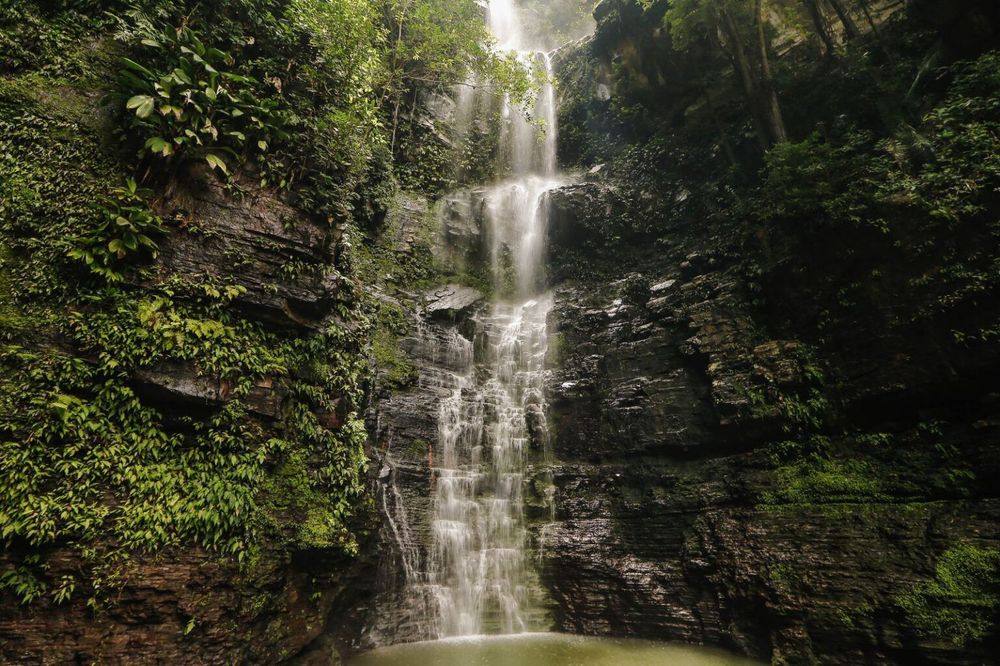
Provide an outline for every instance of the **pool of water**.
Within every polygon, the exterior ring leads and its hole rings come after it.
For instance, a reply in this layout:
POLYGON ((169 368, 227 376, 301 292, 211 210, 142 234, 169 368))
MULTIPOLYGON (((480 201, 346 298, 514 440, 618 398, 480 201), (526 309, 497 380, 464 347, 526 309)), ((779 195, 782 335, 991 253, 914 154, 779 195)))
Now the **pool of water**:
POLYGON ((468 637, 392 646, 364 653, 348 661, 348 666, 760 666, 761 662, 755 661, 716 649, 633 640, 586 637, 551 633, 530 633, 517 635, 468 637))

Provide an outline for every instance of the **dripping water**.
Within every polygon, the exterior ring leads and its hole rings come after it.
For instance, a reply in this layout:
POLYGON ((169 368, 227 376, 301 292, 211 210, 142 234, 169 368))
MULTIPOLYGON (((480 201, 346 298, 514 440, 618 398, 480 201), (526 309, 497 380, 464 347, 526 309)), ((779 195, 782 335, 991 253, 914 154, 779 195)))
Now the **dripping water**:
MULTIPOLYGON (((456 368, 446 383, 447 394, 439 404, 437 450, 441 453, 432 468, 431 544, 422 588, 429 598, 427 624, 431 637, 520 632, 544 629, 541 601, 524 514, 525 482, 530 456, 543 457, 547 439, 545 428, 544 367, 548 341, 547 318, 553 300, 543 289, 542 261, 544 255, 546 192, 562 184, 556 168, 556 121, 550 57, 522 43, 521 24, 512 0, 489 1, 489 25, 502 48, 515 51, 524 64, 543 68, 546 78, 528 114, 505 99, 500 137, 506 180, 486 188, 483 207, 495 292, 514 295, 512 299, 497 301, 475 319, 474 333, 468 339, 455 331, 444 352, 453 357, 449 365, 456 368)), ((475 112, 475 96, 459 93, 456 113, 460 126, 468 127, 475 112)))

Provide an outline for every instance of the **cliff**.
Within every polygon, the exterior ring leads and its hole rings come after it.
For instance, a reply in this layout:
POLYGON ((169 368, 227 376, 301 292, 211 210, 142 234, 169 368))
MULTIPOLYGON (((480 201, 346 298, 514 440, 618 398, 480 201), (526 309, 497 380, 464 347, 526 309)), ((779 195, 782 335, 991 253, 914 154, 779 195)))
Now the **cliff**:
POLYGON ((113 95, 126 47, 112 39, 110 18, 55 8, 50 14, 29 5, 3 20, 3 77, 0 81, 0 255, 2 391, 0 402, 3 549, 0 556, 0 656, 5 663, 279 663, 332 663, 368 567, 374 515, 368 503, 363 412, 369 361, 368 325, 349 257, 349 235, 358 233, 354 218, 327 218, 286 188, 264 183, 259 165, 243 163, 230 178, 203 160, 137 161, 122 131, 124 106, 113 95), (33 27, 18 40, 9 22, 16 19, 33 27))
MULTIPOLYGON (((1000 15, 983 0, 850 3, 853 13, 839 22, 827 11, 832 48, 793 15, 774 13, 766 33, 789 140, 764 145, 728 56, 710 38, 683 43, 668 29, 670 3, 603 0, 594 36, 562 48, 553 57, 559 82, 559 157, 574 182, 545 197, 545 283, 552 289, 545 374, 547 410, 538 401, 529 418, 524 506, 541 622, 560 631, 720 645, 777 664, 993 664, 1000 652, 1000 15)), ((221 39, 236 113, 214 117, 231 135, 214 153, 197 145, 182 159, 142 132, 143 95, 121 96, 142 70, 122 62, 152 46, 101 12, 31 2, 0 21, 0 658, 11 663, 337 663, 340 654, 425 637, 434 611, 406 582, 420 577, 431 547, 435 471, 442 457, 438 411, 459 366, 486 375, 457 339, 473 340, 504 276, 494 276, 484 188, 458 189, 497 176, 498 129, 486 122, 473 125, 462 146, 449 133, 456 102, 438 91, 410 89, 391 138, 352 132, 386 120, 350 116, 335 80, 309 79, 329 61, 301 29, 283 30, 268 11, 244 16, 234 2, 215 24, 196 26, 221 39), (252 106, 262 128, 224 125, 252 106)), ((195 59, 151 60, 167 77, 195 59)), ((168 124, 183 115, 169 108, 150 117, 168 124)))
MULTIPOLYGON (((969 205, 943 225, 929 206, 898 193, 889 171, 860 170, 846 161, 827 166, 884 194, 879 204, 853 209, 853 223, 837 217, 851 187, 831 174, 813 179, 845 125, 886 132, 864 104, 804 102, 797 94, 826 86, 842 97, 850 86, 852 58, 811 70, 792 47, 783 62, 783 103, 800 136, 816 131, 800 161, 782 162, 795 148, 778 146, 768 156, 769 175, 759 182, 743 156, 752 155, 738 93, 726 86, 725 65, 707 74, 668 48, 669 42, 632 3, 607 1, 598 6, 598 35, 561 55, 563 158, 587 165, 602 162, 582 183, 552 195, 551 259, 556 301, 551 324, 557 332, 550 382, 557 520, 542 532, 543 578, 551 593, 560 630, 720 644, 778 663, 991 664, 997 651, 997 464, 997 348, 990 333, 999 317, 995 305, 996 200, 988 192, 996 172, 966 192, 969 205), (799 187, 800 202, 768 208, 790 192, 799 187), (691 81, 715 79, 714 87, 692 90, 691 81), (817 108, 845 115, 827 120, 817 108)), ((931 108, 952 108, 965 93, 996 100, 992 83, 971 94, 960 64, 929 86, 916 130, 928 152, 902 168, 921 187, 949 160, 946 133, 967 136, 985 116, 949 118, 931 108)), ((979 48, 992 43, 988 7, 969 8, 969 15, 929 14, 918 4, 881 22, 877 47, 920 60, 927 52, 897 40, 921 30, 940 30, 945 39, 927 47, 950 49, 957 22, 979 16, 979 48)), ((954 163, 976 159, 971 143, 954 152, 954 163)), ((955 59, 978 52, 968 41, 955 59)))

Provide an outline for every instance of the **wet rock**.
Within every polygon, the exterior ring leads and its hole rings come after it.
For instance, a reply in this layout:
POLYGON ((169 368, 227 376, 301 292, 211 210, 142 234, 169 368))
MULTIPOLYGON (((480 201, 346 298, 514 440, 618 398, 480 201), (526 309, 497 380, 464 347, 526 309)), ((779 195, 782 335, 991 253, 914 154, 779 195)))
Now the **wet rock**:
POLYGON ((594 166, 589 169, 586 174, 585 179, 589 181, 595 181, 599 180, 606 167, 607 166, 603 163, 594 166))
MULTIPOLYGON (((193 367, 176 364, 164 364, 155 368, 138 371, 132 377, 139 392, 155 402, 170 406, 185 405, 199 407, 216 407, 232 398, 233 385, 230 381, 200 374, 193 367)), ((252 413, 273 418, 279 413, 283 392, 273 378, 264 378, 256 382, 247 395, 240 397, 252 413)))
POLYGON ((612 216, 618 204, 612 190, 605 185, 594 182, 586 182, 556 189, 548 194, 549 217, 547 231, 547 238, 550 250, 557 253, 560 248, 577 248, 589 242, 596 242, 603 238, 605 231, 604 221, 612 216))
POLYGON ((167 234, 160 243, 160 258, 152 276, 144 279, 141 285, 149 286, 177 279, 190 284, 214 283, 224 286, 239 286, 247 291, 236 300, 254 318, 281 325, 295 324, 312 328, 320 327, 338 299, 344 279, 336 267, 344 228, 330 221, 304 215, 282 199, 276 191, 260 189, 249 175, 240 176, 240 181, 247 191, 239 197, 231 196, 205 166, 195 167, 160 206, 165 217, 179 216, 188 228, 185 233, 167 234))
MULTIPOLYGON (((30 605, 21 605, 10 590, 0 590, 0 662, 26 664, 160 664, 284 663, 298 657, 316 663, 333 663, 337 658, 333 645, 317 653, 323 635, 343 646, 352 640, 338 625, 352 625, 355 604, 366 591, 370 559, 346 557, 340 546, 304 545, 296 534, 305 517, 301 507, 277 507, 270 515, 252 566, 237 566, 234 558, 217 550, 207 551, 187 540, 165 546, 155 557, 136 553, 107 564, 81 559, 78 549, 55 544, 45 549, 46 576, 77 581, 75 593, 62 604, 51 602, 47 596, 30 605), (89 571, 95 567, 106 588, 95 590, 89 586, 89 571), (87 605, 91 596, 102 601, 98 613, 87 605)), ((227 191, 206 168, 194 167, 159 204, 162 215, 179 219, 189 228, 158 239, 160 253, 154 265, 130 278, 132 287, 147 288, 179 283, 189 288, 238 286, 245 289, 228 312, 232 319, 270 328, 304 327, 303 335, 324 324, 341 295, 342 279, 337 269, 341 248, 341 227, 300 213, 275 190, 262 190, 248 175, 237 176, 243 195, 227 191)), ((233 383, 185 363, 165 363, 135 372, 128 382, 144 405, 158 410, 167 431, 185 433, 192 426, 183 416, 206 424, 213 413, 235 397, 233 383)), ((241 399, 248 409, 248 427, 269 432, 286 395, 278 377, 260 378, 241 399)), ((336 397, 325 396, 326 403, 313 409, 320 423, 332 429, 342 426, 344 415, 336 397)), ((25 554, 15 543, 0 550, 0 571, 14 570, 25 554)), ((371 551, 365 540, 365 514, 362 508, 355 515, 363 554, 371 551)), ((120 545, 103 543, 97 546, 113 552, 120 545)))
MULTIPOLYGON (((198 548, 172 550, 169 557, 135 557, 129 561, 127 574, 111 603, 95 616, 78 588, 76 598, 57 607, 47 603, 31 616, 19 614, 20 606, 13 597, 5 594, 0 612, 0 662, 14 664, 71 664, 78 663, 147 664, 279 663, 298 655, 317 664, 338 664, 337 648, 332 643, 318 655, 314 643, 322 636, 345 638, 337 624, 354 622, 351 607, 366 590, 363 560, 348 559, 336 549, 310 552, 311 569, 287 551, 265 548, 253 570, 241 570, 198 548)), ((79 575, 79 561, 74 553, 57 548, 47 553, 48 574, 59 577, 79 575)), ((13 566, 15 552, 0 553, 0 567, 13 566)))
POLYGON ((470 254, 478 251, 482 238, 483 208, 485 199, 481 190, 472 190, 453 194, 445 199, 443 219, 443 230, 446 237, 445 243, 448 247, 465 249, 470 254))
POLYGON ((527 428, 530 439, 530 444, 531 448, 537 451, 544 450, 547 438, 546 420, 542 405, 538 404, 528 404, 525 410, 525 416, 527 428))
POLYGON ((425 297, 427 304, 424 309, 424 313, 431 318, 453 320, 457 320, 471 313, 473 309, 484 301, 484 295, 479 291, 469 287, 455 284, 450 284, 429 292, 425 297))
MULTIPOLYGON (((710 231, 696 225, 676 230, 654 255, 640 245, 625 246, 607 277, 593 278, 582 272, 557 284, 549 332, 561 350, 548 378, 550 445, 557 463, 548 470, 555 488, 555 522, 545 522, 541 573, 554 601, 557 629, 574 632, 634 636, 714 644, 782 663, 991 664, 993 639, 965 648, 917 636, 898 607, 895 596, 932 575, 936 557, 963 538, 994 547, 1000 541, 999 504, 986 484, 964 499, 950 494, 953 482, 930 482, 939 470, 918 458, 928 455, 924 444, 893 451, 891 470, 907 478, 892 492, 882 489, 880 497, 767 505, 763 500, 790 483, 775 473, 773 444, 789 438, 780 410, 756 409, 750 397, 776 391, 805 396, 823 360, 812 357, 816 349, 771 329, 755 300, 739 257, 739 229, 710 231)), ((857 344, 825 359, 836 363, 838 388, 855 407, 853 427, 896 432, 917 413, 912 397, 924 395, 922 420, 934 409, 925 401, 934 394, 941 404, 955 404, 950 368, 933 354, 914 371, 913 356, 873 356, 869 346, 877 342, 859 335, 857 344)), ((996 397, 982 377, 949 415, 958 422, 943 435, 981 475, 994 476, 1000 468, 996 397)), ((587 234, 588 207, 604 215, 610 200, 588 185, 586 190, 557 194, 561 229, 587 234)))
POLYGON ((396 229, 395 236, 395 244, 397 251, 406 254, 411 254, 419 232, 422 228, 428 207, 427 199, 419 196, 406 193, 400 193, 395 197, 393 207, 389 210, 388 226, 396 229))

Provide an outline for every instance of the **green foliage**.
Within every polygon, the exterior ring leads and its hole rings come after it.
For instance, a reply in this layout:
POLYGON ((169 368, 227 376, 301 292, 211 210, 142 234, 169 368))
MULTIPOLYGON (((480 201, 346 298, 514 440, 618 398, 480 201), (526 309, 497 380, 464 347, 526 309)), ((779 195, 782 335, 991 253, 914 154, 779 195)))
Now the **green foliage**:
POLYGON ((984 197, 1000 178, 1000 164, 997 157, 999 110, 996 99, 1000 55, 993 53, 969 63, 960 63, 953 68, 955 80, 948 97, 924 118, 922 128, 901 127, 896 136, 875 144, 869 133, 848 131, 831 143, 815 134, 800 143, 775 147, 768 155, 763 218, 798 218, 821 211, 830 223, 876 221, 886 231, 889 221, 879 219, 888 208, 904 208, 913 213, 952 223, 973 218, 983 211, 984 197))
POLYGON ((303 63, 292 78, 283 84, 286 95, 293 100, 300 123, 295 141, 285 149, 287 163, 292 166, 290 179, 303 182, 300 191, 301 205, 319 214, 340 218, 352 217, 364 225, 383 216, 394 190, 393 170, 379 100, 385 97, 381 87, 386 80, 385 35, 376 4, 367 0, 295 0, 288 5, 286 17, 304 44, 292 44, 294 59, 303 63), (301 172, 295 165, 307 166, 301 172))
POLYGON ((884 223, 874 213, 870 192, 877 187, 877 175, 868 172, 871 168, 867 152, 872 146, 872 137, 864 132, 847 134, 842 143, 831 145, 816 133, 799 143, 789 142, 773 147, 766 156, 766 177, 758 213, 763 220, 808 218, 812 224, 849 223, 854 225, 875 224, 884 232, 884 223))
POLYGON ((871 464, 863 460, 846 460, 830 459, 817 456, 791 465, 779 468, 775 474, 776 488, 763 496, 765 505, 809 505, 839 503, 868 503, 885 497, 883 487, 871 464))
POLYGON ((287 138, 288 116, 278 109, 277 101, 259 98, 253 89, 260 84, 252 78, 226 70, 235 63, 231 56, 216 48, 205 45, 191 28, 155 28, 139 14, 140 28, 138 35, 143 45, 153 52, 144 53, 146 65, 124 57, 119 75, 119 85, 127 109, 133 111, 125 128, 142 143, 141 154, 172 158, 177 162, 193 159, 203 159, 213 168, 228 174, 227 155, 239 162, 252 155, 262 162, 272 144, 287 138))
POLYGON ((364 430, 352 413, 336 431, 321 425, 316 414, 332 393, 354 402, 364 364, 361 356, 351 350, 353 336, 337 328, 315 338, 281 340, 255 326, 231 320, 222 302, 181 305, 164 296, 136 303, 124 293, 109 295, 116 307, 72 318, 64 332, 94 363, 53 351, 36 351, 9 345, 0 350, 0 356, 9 372, 2 401, 0 468, 6 481, 0 488, 5 513, 0 514, 0 535, 8 542, 14 540, 38 547, 57 542, 82 545, 110 540, 124 552, 143 552, 191 541, 239 559, 263 536, 266 515, 259 500, 271 466, 286 456, 308 456, 313 465, 300 484, 345 549, 353 543, 344 525, 362 488, 364 430), (126 385, 137 370, 185 362, 199 369, 205 381, 218 385, 224 404, 204 416, 173 416, 169 421, 126 385), (283 403, 277 438, 248 409, 247 397, 261 381, 281 383, 290 396, 283 403))
POLYGON ((128 178, 125 187, 114 188, 113 197, 105 198, 101 209, 101 221, 97 226, 70 240, 72 247, 68 252, 69 257, 84 262, 90 270, 112 282, 120 282, 123 276, 119 268, 124 259, 139 256, 156 259, 158 247, 152 237, 165 232, 162 221, 150 211, 145 201, 150 193, 139 190, 134 179, 128 178))
MULTIPOLYGON (((748 3, 743 0, 679 0, 670 3, 662 21, 669 27, 672 40, 676 48, 681 49, 688 47, 708 33, 716 30, 720 19, 719 14, 721 10, 744 9, 748 3)), ((653 4, 652 0, 644 0, 642 4, 648 8, 653 4)), ((744 21, 749 27, 751 21, 744 21)))
POLYGON ((307 36, 313 53, 301 76, 321 86, 341 107, 370 133, 380 126, 376 104, 376 86, 387 76, 381 51, 386 41, 385 29, 380 25, 377 5, 367 0, 292 0, 289 4, 286 17, 300 33, 307 36))
MULTIPOLYGON (((979 319, 980 306, 1000 291, 1000 273, 994 249, 1000 240, 1000 227, 996 223, 995 191, 1000 185, 1000 106, 997 102, 999 55, 991 52, 972 62, 960 63, 940 73, 954 78, 948 94, 914 127, 899 124, 893 136, 878 141, 872 133, 851 128, 823 137, 817 134, 800 143, 779 146, 768 153, 766 182, 752 207, 753 215, 796 239, 824 242, 843 271, 855 276, 855 282, 836 281, 836 292, 824 296, 829 308, 820 323, 832 327, 839 317, 853 317, 862 303, 880 296, 877 290, 887 264, 903 278, 890 289, 906 292, 913 305, 900 311, 895 326, 910 326, 917 322, 937 322, 950 328, 953 343, 967 346, 992 341, 1000 334, 994 321, 979 319)), ((823 268, 810 266, 804 272, 823 268)))
POLYGON ((388 21, 390 45, 388 60, 389 89, 397 95, 414 82, 442 85, 456 84, 464 81, 470 72, 479 75, 511 96, 515 103, 526 100, 533 85, 529 71, 517 60, 515 55, 497 50, 482 16, 481 7, 473 0, 386 0, 385 10, 388 21))
POLYGON ((23 558, 20 564, 9 566, 0 576, 0 590, 10 590, 15 594, 22 604, 28 604, 44 595, 47 590, 46 584, 39 579, 40 569, 44 569, 44 565, 40 565, 42 559, 37 555, 30 555, 23 558))
POLYGON ((970 544, 960 544, 947 549, 937 561, 934 578, 903 592, 896 597, 896 602, 905 614, 908 621, 921 636, 950 641, 959 647, 982 639, 997 631, 997 614, 1000 609, 1000 550, 983 548, 970 544))
MULTIPOLYGON (((0 81, 0 392, 0 538, 15 564, 0 574, 0 584, 27 602, 48 594, 53 603, 65 603, 83 588, 96 610, 125 579, 128 559, 167 548, 200 545, 224 560, 242 561, 265 546, 356 548, 348 523, 363 505, 366 434, 358 414, 363 382, 368 371, 366 320, 358 310, 342 303, 337 314, 345 324, 310 334, 295 330, 271 331, 242 317, 232 303, 245 289, 205 278, 205 283, 174 281, 137 288, 108 287, 106 281, 79 280, 82 264, 120 284, 125 265, 153 259, 162 225, 134 180, 116 188, 133 165, 123 164, 108 141, 111 119, 95 101, 103 90, 94 87, 114 78, 114 62, 95 79, 52 82, 37 71, 0 81), (50 573, 43 553, 66 549, 80 556, 81 568, 74 576, 50 573), (289 461, 302 461, 280 507, 269 499, 275 475, 289 461), (190 392, 185 408, 165 407, 152 387, 159 382, 190 392), (319 529, 301 530, 307 505, 313 513, 306 523, 319 529), (180 372, 180 384, 169 383, 180 372)), ((183 79, 181 57, 207 82, 220 60, 183 31, 147 47, 144 68, 183 79)), ((232 138, 221 136, 183 145, 186 160, 213 151, 232 138)), ((254 85, 220 75, 216 82, 237 99, 254 85)), ((155 100, 147 120, 172 122, 189 116, 157 112, 165 98, 155 100)), ((379 182, 385 175, 362 164, 363 176, 379 182)), ((163 167, 169 162, 157 157, 150 166, 163 167)))
POLYGON ((65 280, 63 268, 68 262, 69 239, 84 236, 107 221, 96 203, 103 200, 121 181, 105 148, 95 136, 89 118, 63 114, 63 103, 79 94, 72 90, 60 90, 59 107, 51 107, 37 101, 15 83, 0 82, 0 231, 6 251, 3 261, 11 300, 24 308, 32 308, 41 300, 64 297, 71 283, 65 280))
POLYGON ((390 390, 405 389, 413 384, 417 377, 417 370, 400 347, 400 337, 406 333, 409 327, 402 309, 397 306, 384 303, 380 305, 380 314, 377 320, 377 329, 373 338, 372 345, 374 364, 380 373, 382 386, 390 390))
POLYGON ((758 390, 753 391, 748 395, 752 416, 763 419, 777 417, 780 421, 782 429, 788 435, 805 438, 822 431, 833 408, 826 395, 826 380, 824 372, 815 359, 814 351, 806 347, 797 347, 789 354, 791 358, 783 359, 784 363, 794 364, 789 368, 794 373, 783 382, 767 372, 760 378, 764 385, 758 390))
POLYGON ((522 13, 522 25, 529 43, 542 45, 547 50, 554 49, 580 38, 592 31, 594 22, 592 16, 595 3, 591 0, 522 0, 516 4, 522 13))
POLYGON ((436 132, 423 131, 412 122, 421 90, 436 90, 467 83, 471 77, 498 99, 506 96, 515 107, 524 107, 542 79, 532 66, 519 60, 516 54, 504 52, 496 47, 483 19, 481 6, 474 0, 385 0, 384 11, 388 21, 387 77, 382 87, 383 97, 390 108, 390 142, 397 160, 404 187, 429 193, 441 193, 460 172, 455 166, 454 149, 441 143, 436 132), (406 105, 410 107, 411 114, 404 120, 406 105))
POLYGON ((53 6, 63 3, 43 3, 30 0, 0 0, 0 73, 7 75, 39 71, 51 76, 78 76, 89 74, 84 45, 94 32, 100 31, 109 21, 102 11, 114 8, 115 1, 100 3, 106 6, 89 6, 82 2, 75 6, 65 7, 63 11, 55 11, 53 6))

